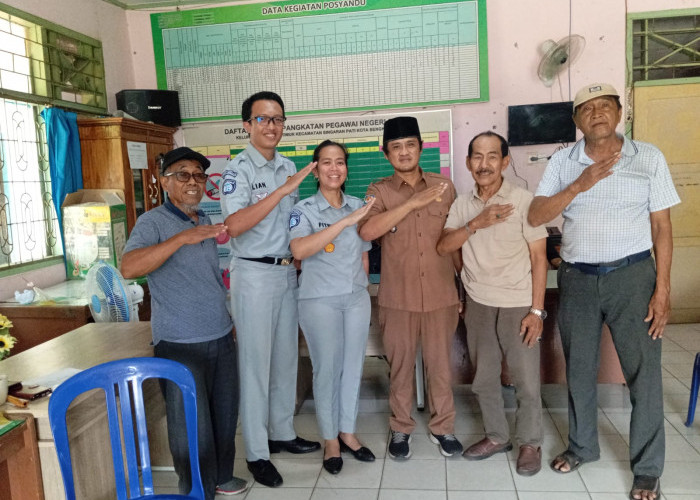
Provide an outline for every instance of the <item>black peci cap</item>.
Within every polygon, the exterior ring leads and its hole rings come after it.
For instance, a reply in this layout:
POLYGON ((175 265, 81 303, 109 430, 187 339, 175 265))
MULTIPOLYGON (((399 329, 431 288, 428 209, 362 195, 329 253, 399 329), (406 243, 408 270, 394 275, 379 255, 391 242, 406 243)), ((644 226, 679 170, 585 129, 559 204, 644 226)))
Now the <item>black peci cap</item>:
POLYGON ((205 172, 210 165, 210 161, 203 155, 187 147, 179 147, 164 154, 162 158, 161 169, 161 175, 167 170, 167 168, 176 162, 185 159, 189 159, 197 161, 205 172))
POLYGON ((384 123, 383 140, 384 144, 394 140, 410 137, 416 137, 420 140, 422 140, 417 119, 415 117, 407 116, 399 116, 388 120, 384 123))

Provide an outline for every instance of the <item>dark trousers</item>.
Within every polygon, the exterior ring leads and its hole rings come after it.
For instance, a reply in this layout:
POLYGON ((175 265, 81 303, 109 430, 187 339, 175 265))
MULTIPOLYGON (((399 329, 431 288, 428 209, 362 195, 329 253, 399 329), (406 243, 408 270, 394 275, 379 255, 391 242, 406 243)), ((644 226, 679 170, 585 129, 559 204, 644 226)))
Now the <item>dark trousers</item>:
POLYGON ((630 429, 630 458, 632 471, 636 475, 660 476, 663 470, 665 449, 663 403, 661 369, 661 339, 654 340, 647 334, 650 324, 643 321, 647 314, 649 302, 655 288, 656 274, 653 260, 650 258, 600 276, 585 274, 564 262, 558 270, 558 284, 560 299, 558 320, 566 361, 566 369, 569 397, 569 449, 587 461, 598 459, 600 455, 597 426, 597 375, 600 357, 600 341, 603 321, 609 326, 625 379, 629 387, 632 406, 630 429))
MULTIPOLYGON (((189 368, 195 379, 197 396, 198 436, 199 444, 199 462, 206 500, 214 500, 216 486, 232 480, 235 451, 235 439, 238 416, 239 392, 236 345, 231 334, 212 341, 187 344, 161 341, 154 348, 155 356, 180 362, 189 368)), ((190 493, 191 477, 188 451, 189 447, 185 429, 185 420, 181 392, 175 384, 169 382, 162 384, 165 399, 169 445, 179 482, 180 494, 190 493)))

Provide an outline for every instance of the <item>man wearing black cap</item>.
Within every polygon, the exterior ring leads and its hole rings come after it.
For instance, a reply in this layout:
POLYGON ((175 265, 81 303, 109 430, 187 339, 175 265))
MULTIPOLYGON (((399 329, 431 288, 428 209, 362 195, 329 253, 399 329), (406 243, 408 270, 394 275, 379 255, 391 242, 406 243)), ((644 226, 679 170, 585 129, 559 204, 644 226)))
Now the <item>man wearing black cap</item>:
POLYGON ((600 458, 597 424, 597 375, 602 324, 608 324, 631 397, 629 449, 634 478, 629 499, 653 500, 660 497, 660 477, 663 471, 665 451, 661 356, 664 329, 670 313, 670 274, 673 244, 670 208, 680 202, 663 154, 653 145, 631 140, 615 132, 623 114, 618 92, 608 83, 592 83, 580 89, 573 100, 573 120, 585 137, 573 146, 559 151, 552 156, 530 207, 528 221, 533 225, 548 222, 561 213, 564 219, 561 255, 563 261, 558 270, 559 307, 558 320, 566 362, 569 408, 569 447, 552 461, 551 468, 559 473, 571 473, 584 464, 600 458))
MULTIPOLYGON (((138 218, 125 247, 120 270, 126 279, 147 275, 152 301, 152 331, 155 356, 175 360, 187 366, 194 375, 197 393, 198 432, 201 474, 207 500, 213 500, 215 494, 232 495, 244 492, 248 486, 246 481, 232 476, 235 453, 235 438, 238 415, 238 374, 236 345, 232 334, 233 324, 226 307, 226 293, 219 268, 215 237, 227 231, 223 224, 212 225, 210 219, 198 207, 207 179, 205 172, 210 163, 206 157, 186 147, 181 147, 164 154, 160 181, 169 198, 164 204, 145 213, 138 218)), ((179 482, 180 493, 188 494, 192 488, 182 402, 177 385, 166 383, 163 388, 165 398, 169 444, 179 482)))
POLYGON ((366 219, 358 224, 361 236, 365 241, 378 240, 382 247, 381 264, 381 280, 378 297, 380 323, 383 333, 383 342, 390 365, 390 405, 393 413, 390 418, 391 438, 388 452, 393 459, 407 459, 411 454, 409 443, 416 423, 411 416, 413 400, 413 379, 417 348, 420 342, 428 384, 428 401, 430 410, 429 437, 445 456, 462 453, 462 446, 454 435, 455 411, 451 383, 450 350, 458 319, 459 302, 455 285, 455 267, 452 255, 440 256, 435 249, 456 193, 452 181, 441 175, 423 171, 419 165, 422 143, 418 122, 414 117, 395 117, 384 123, 383 149, 385 156, 394 168, 395 174, 370 185, 367 194, 376 200, 366 219))

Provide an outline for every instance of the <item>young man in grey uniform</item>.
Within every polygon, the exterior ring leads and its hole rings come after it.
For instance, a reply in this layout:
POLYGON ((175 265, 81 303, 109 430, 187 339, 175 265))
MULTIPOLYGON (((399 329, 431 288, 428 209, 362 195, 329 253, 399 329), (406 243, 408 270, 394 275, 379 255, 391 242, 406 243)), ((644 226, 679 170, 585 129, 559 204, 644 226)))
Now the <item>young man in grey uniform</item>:
POLYGON ((246 99, 242 106, 243 126, 250 136, 250 144, 228 164, 222 175, 221 206, 231 240, 232 258, 230 266, 232 311, 240 350, 241 416, 248 467, 257 482, 272 487, 280 486, 284 481, 270 460, 270 454, 284 450, 293 453, 307 453, 320 449, 320 443, 297 438, 293 425, 296 388, 298 348, 297 281, 296 271, 289 248, 288 222, 290 213, 298 198, 298 186, 314 167, 314 162, 297 172, 293 162, 279 154, 276 149, 283 133, 285 118, 283 101, 276 93, 260 92, 246 99))
MULTIPOLYGON (((177 361, 188 367, 194 376, 196 387, 200 470, 207 500, 213 500, 216 494, 231 495, 244 492, 247 488, 246 481, 232 476, 235 453, 235 438, 238 414, 238 376, 236 349, 231 318, 226 308, 226 293, 219 267, 215 238, 226 230, 222 224, 212 225, 210 220, 197 206, 202 197, 207 177, 204 172, 211 162, 205 157, 185 146, 166 153, 162 162, 161 186, 168 194, 168 201, 140 216, 135 224, 125 248, 121 266, 123 277, 130 278, 147 275, 152 299, 152 330, 155 356, 177 361)), ((169 444, 179 482, 180 493, 188 494, 191 488, 188 439, 185 432, 184 411, 179 387, 167 382, 164 386, 169 444)))

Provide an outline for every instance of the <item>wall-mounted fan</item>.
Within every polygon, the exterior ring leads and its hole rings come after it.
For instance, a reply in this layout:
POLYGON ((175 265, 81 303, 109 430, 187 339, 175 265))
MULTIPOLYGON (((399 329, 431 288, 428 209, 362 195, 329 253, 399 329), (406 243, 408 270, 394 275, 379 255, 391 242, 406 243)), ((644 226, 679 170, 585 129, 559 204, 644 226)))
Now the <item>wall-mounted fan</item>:
POLYGON ((117 269, 104 261, 99 261, 92 266, 86 275, 86 289, 89 305, 93 318, 97 322, 120 322, 139 321, 138 314, 138 304, 143 301, 144 292, 142 287, 137 284, 128 284, 117 269))
POLYGON ((557 42, 550 40, 543 42, 540 47, 540 51, 542 55, 537 72, 540 79, 546 87, 552 86, 558 74, 572 64, 581 54, 585 46, 585 40, 582 36, 574 34, 563 38, 557 42))

